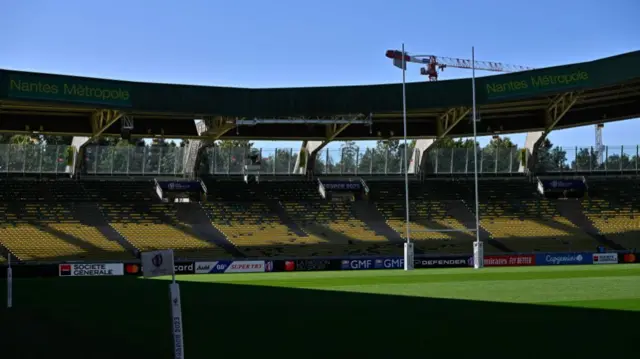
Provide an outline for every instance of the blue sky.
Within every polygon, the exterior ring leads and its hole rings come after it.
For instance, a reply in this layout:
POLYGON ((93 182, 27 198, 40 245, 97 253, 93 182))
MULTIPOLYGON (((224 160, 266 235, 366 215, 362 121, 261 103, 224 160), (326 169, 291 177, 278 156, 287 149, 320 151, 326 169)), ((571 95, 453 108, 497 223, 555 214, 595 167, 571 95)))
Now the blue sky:
MULTIPOLYGON (((5 68, 141 81, 251 87, 270 87, 363 84, 400 82, 402 74, 383 57, 385 50, 399 48, 404 41, 409 52, 470 59, 470 46, 476 46, 476 59, 537 67, 550 66, 591 60, 640 49, 640 0, 612 0, 605 2, 589 0, 538 1, 496 0, 421 1, 341 0, 306 1, 210 0, 167 1, 163 0, 121 0, 99 1, 73 0, 2 0, 3 30, 0 34, 0 68, 5 68)), ((640 121, 636 120, 606 124, 603 137, 606 145, 639 145, 640 121)), ((549 139, 561 146, 594 145, 594 128, 589 127, 553 132, 549 139)), ((469 71, 446 70, 440 79, 470 77, 469 71)), ((271 143, 260 141, 258 147, 299 147, 299 142, 271 143)), ((409 67, 408 81, 423 81, 418 66, 409 67)), ((519 145, 523 145, 525 135, 510 136, 519 145)))

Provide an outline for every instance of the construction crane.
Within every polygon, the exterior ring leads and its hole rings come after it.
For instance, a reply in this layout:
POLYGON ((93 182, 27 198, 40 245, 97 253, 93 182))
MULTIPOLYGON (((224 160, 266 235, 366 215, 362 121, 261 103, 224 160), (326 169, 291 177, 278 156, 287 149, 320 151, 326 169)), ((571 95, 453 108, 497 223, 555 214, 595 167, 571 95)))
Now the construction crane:
MULTIPOLYGON (((480 61, 473 61, 471 60, 437 56, 433 55, 410 55, 405 52, 404 59, 405 63, 417 63, 426 65, 420 70, 421 75, 429 76, 429 81, 437 81, 438 77, 438 72, 443 70, 448 67, 468 69, 472 69, 475 64, 475 69, 480 70, 498 72, 515 72, 519 71, 532 70, 533 68, 523 66, 503 64, 498 62, 480 61)), ((394 50, 387 50, 386 56, 394 61, 395 66, 402 68, 402 51, 394 50)))

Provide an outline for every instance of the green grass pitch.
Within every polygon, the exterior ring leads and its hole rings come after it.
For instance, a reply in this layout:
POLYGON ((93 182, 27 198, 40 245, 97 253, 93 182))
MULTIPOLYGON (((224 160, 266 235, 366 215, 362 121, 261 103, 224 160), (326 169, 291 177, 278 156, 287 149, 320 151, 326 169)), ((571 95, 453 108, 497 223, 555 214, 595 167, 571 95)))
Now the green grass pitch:
MULTIPOLYGON (((452 358, 474 356, 497 358, 589 358, 635 357, 640 319, 640 265, 591 265, 506 268, 422 270, 407 272, 391 270, 241 274, 180 276, 186 355, 187 359, 272 357, 287 358, 452 358)), ((105 277, 85 278, 17 279, 14 284, 14 309, 0 309, 0 358, 172 358, 168 280, 164 278, 105 277)), ((6 282, 0 288, 1 302, 6 298, 6 282)))

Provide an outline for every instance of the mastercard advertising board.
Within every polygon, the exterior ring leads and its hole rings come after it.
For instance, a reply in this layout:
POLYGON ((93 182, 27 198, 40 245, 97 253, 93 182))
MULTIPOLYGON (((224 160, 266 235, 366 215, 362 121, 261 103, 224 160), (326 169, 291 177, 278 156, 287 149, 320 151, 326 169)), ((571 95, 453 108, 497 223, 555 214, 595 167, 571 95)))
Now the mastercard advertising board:
POLYGON ((619 254, 618 257, 619 263, 640 263, 640 254, 636 253, 628 253, 626 254, 619 254))

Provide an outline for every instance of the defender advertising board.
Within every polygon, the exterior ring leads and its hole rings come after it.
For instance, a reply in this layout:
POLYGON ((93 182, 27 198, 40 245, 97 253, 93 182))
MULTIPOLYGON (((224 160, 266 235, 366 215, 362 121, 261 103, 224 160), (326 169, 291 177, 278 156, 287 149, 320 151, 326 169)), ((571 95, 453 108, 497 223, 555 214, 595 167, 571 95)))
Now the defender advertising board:
POLYGON ((362 190, 362 182, 359 180, 351 180, 325 179, 321 179, 321 182, 324 186, 326 190, 331 191, 337 191, 354 192, 362 190))
POLYGON ((414 268, 460 268, 472 265, 473 258, 471 258, 464 256, 466 257, 453 257, 431 258, 423 258, 414 260, 414 268))

